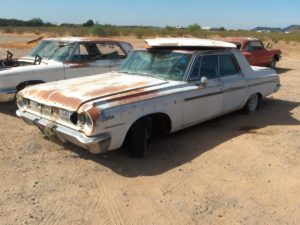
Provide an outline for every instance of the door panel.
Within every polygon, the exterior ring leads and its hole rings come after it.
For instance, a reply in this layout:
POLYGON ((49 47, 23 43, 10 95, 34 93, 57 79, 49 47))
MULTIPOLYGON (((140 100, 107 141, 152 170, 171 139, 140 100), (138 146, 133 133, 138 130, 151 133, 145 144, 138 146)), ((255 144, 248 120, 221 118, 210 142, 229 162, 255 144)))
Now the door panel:
POLYGON ((111 65, 110 60, 99 60, 94 62, 88 63, 80 63, 72 64, 72 63, 65 66, 65 73, 66 79, 74 78, 79 77, 92 75, 106 73, 104 72, 109 72, 111 69, 111 65))
POLYGON ((245 80, 238 67, 233 55, 229 54, 220 54, 219 57, 219 72, 220 80, 222 81, 223 85, 223 113, 229 112, 234 110, 240 108, 244 101, 246 89, 245 84, 245 80))
POLYGON ((111 71, 113 71, 117 70, 117 69, 121 64, 123 61, 123 59, 117 59, 115 60, 111 60, 111 71))
POLYGON ((246 92, 245 81, 243 77, 239 74, 223 77, 221 79, 222 81, 224 86, 223 91, 223 113, 229 112, 237 109, 241 108, 244 101, 245 96, 246 92))
POLYGON ((223 86, 222 82, 218 77, 218 55, 206 55, 202 56, 197 56, 189 79, 199 84, 201 77, 205 77, 209 80, 205 87, 201 86, 190 92, 186 97, 184 101, 183 126, 187 126, 195 124, 216 116, 222 113, 223 105, 223 97, 222 90, 223 86))
POLYGON ((206 87, 201 87, 193 91, 185 98, 184 103, 183 126, 187 126, 201 122, 214 117, 222 113, 223 105, 223 96, 222 91, 223 85, 219 79, 210 79, 206 87))

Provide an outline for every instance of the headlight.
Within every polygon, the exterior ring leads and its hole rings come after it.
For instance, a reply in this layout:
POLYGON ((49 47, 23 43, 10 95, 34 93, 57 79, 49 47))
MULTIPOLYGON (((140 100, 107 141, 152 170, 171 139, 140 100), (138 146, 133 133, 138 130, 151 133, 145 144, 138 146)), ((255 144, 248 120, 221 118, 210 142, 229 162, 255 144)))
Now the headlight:
POLYGON ((27 99, 20 95, 17 95, 17 104, 20 110, 23 111, 27 109, 29 105, 30 102, 29 99, 27 99))
POLYGON ((78 125, 84 130, 88 133, 91 133, 93 129, 94 124, 92 119, 89 114, 84 112, 84 113, 79 114, 78 117, 78 125))

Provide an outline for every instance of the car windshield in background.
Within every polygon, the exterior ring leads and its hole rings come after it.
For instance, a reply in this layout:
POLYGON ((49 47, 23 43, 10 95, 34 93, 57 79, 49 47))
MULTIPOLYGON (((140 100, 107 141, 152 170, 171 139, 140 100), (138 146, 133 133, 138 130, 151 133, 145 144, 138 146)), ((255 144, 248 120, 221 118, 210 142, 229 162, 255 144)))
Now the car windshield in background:
POLYGON ((64 61, 68 59, 72 53, 75 46, 75 45, 76 44, 67 42, 49 41, 42 41, 39 45, 30 52, 28 56, 31 57, 36 57, 36 55, 38 55, 44 59, 59 61, 64 61))
POLYGON ((186 70, 191 60, 192 54, 168 51, 156 50, 139 50, 133 52, 124 63, 120 66, 119 70, 120 72, 157 77, 163 79, 181 81, 183 80, 186 70))

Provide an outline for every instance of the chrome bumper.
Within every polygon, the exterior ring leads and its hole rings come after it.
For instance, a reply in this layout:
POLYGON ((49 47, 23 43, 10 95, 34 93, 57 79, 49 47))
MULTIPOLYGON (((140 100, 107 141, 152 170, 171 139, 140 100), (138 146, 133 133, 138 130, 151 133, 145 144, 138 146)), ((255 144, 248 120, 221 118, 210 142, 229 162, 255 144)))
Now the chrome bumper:
POLYGON ((102 134, 97 136, 89 137, 77 131, 58 124, 52 124, 47 120, 39 117, 30 113, 24 112, 17 110, 16 115, 23 119, 26 123, 37 126, 43 134, 44 136, 49 138, 49 139, 61 142, 63 144, 69 142, 84 148, 90 152, 94 154, 99 154, 108 151, 110 144, 111 139, 109 134, 102 134))
POLYGON ((12 90, 0 90, 0 102, 6 102, 13 101, 16 95, 16 90, 14 89, 12 90))

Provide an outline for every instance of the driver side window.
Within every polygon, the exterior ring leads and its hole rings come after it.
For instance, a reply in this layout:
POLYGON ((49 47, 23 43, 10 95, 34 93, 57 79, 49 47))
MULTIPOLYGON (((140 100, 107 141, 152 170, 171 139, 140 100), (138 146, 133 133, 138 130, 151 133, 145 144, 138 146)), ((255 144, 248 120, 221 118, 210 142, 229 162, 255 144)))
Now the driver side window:
POLYGON ((82 62, 93 61, 99 59, 101 59, 102 56, 100 52, 95 43, 80 43, 73 55, 72 60, 74 62, 82 62))
POLYGON ((197 81, 201 79, 201 77, 207 77, 208 79, 212 79, 217 77, 218 75, 218 56, 216 55, 207 55, 205 56, 198 56, 195 61, 190 78, 191 81, 197 81))

